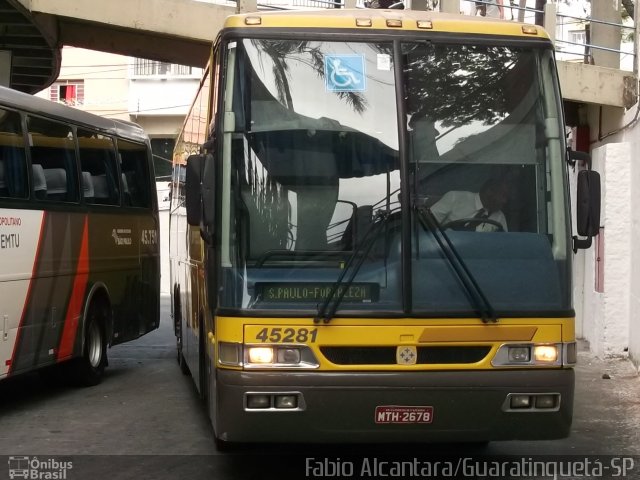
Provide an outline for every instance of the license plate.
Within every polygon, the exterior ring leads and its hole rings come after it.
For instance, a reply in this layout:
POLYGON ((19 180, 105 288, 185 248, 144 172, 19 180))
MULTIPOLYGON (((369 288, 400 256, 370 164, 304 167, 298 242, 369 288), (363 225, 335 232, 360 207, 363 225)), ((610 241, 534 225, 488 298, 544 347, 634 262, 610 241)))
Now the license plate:
POLYGON ((428 424, 432 422, 433 418, 433 406, 377 406, 375 410, 375 423, 380 424, 428 424))

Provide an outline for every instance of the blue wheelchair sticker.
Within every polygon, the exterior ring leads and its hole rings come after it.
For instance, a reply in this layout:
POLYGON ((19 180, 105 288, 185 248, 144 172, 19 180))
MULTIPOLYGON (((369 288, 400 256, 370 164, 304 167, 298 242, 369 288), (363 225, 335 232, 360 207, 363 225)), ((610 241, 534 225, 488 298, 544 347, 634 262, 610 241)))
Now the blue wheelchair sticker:
POLYGON ((360 55, 326 55, 324 59, 325 61, 325 83, 327 91, 340 92, 365 91, 366 87, 365 62, 364 56, 360 55))

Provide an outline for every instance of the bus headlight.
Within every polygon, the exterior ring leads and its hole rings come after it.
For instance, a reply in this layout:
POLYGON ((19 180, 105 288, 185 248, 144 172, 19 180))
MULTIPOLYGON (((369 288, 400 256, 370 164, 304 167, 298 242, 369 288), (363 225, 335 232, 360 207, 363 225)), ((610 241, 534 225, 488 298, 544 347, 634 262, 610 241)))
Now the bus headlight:
POLYGON ((249 363, 262 364, 269 364, 273 363, 274 355, 273 348, 269 347, 249 347, 248 350, 248 357, 249 363))
POLYGON ((534 348, 534 358, 537 363, 554 363, 559 359, 558 353, 558 349, 556 345, 535 345, 534 348))
POLYGON ((304 368, 308 369, 313 368, 318 368, 319 364, 312 350, 306 345, 244 345, 244 368, 304 368))
POLYGON ((558 343, 556 344, 504 344, 499 348, 491 362, 493 366, 499 367, 544 366, 556 366, 569 365, 574 364, 565 359, 563 363, 563 351, 566 349, 570 350, 569 346, 576 344, 572 343, 558 343))

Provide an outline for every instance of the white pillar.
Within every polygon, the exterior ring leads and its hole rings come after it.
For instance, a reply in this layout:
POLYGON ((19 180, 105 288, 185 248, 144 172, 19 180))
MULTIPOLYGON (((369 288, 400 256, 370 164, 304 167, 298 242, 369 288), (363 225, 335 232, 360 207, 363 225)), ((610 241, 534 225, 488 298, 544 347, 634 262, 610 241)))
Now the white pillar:
POLYGON ((631 144, 627 142, 606 144, 592 150, 593 168, 601 173, 602 187, 602 210, 601 223, 604 227, 604 237, 598 240, 604 242, 603 266, 604 270, 604 293, 595 292, 595 245, 585 251, 584 280, 584 300, 582 331, 584 336, 590 343, 592 351, 599 356, 625 356, 630 340, 630 319, 632 315, 632 264, 634 248, 632 242, 632 220, 633 213, 631 209, 633 165, 631 144))
MULTIPOLYGON (((599 47, 604 47, 616 50, 620 50, 621 38, 621 31, 620 27, 593 22, 591 24, 591 39, 590 44, 599 47)), ((617 24, 621 24, 621 17, 619 11, 620 4, 618 0, 600 0, 591 2, 591 18, 594 20, 604 21, 617 24)), ((618 69, 620 68, 620 53, 592 48, 592 54, 595 65, 618 69)))
POLYGON ((441 12, 449 13, 460 14, 461 10, 460 9, 460 0, 442 0, 441 3, 441 12))
POLYGON ((258 11, 257 6, 257 0, 237 0, 236 11, 238 13, 249 13, 258 11))
POLYGON ((518 11, 518 17, 517 15, 518 22, 524 22, 525 16, 525 10, 524 10, 527 5, 527 0, 519 0, 519 5, 520 9, 518 11))
POLYGON ((544 27, 550 37, 552 42, 555 43, 556 33, 556 23, 557 19, 556 12, 556 5, 552 3, 547 3, 544 7, 544 27))

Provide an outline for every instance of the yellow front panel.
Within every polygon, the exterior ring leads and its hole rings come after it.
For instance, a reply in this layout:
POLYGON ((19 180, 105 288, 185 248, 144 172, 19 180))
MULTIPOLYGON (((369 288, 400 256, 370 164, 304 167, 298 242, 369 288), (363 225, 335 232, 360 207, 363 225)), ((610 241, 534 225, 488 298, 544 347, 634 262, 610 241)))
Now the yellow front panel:
POLYGON ((320 364, 319 370, 352 370, 366 371, 375 370, 437 370, 484 369, 493 368, 490 361, 499 347, 504 344, 545 343, 557 343, 574 341, 573 318, 549 319, 502 319, 496 324, 484 324, 476 319, 437 320, 399 319, 335 319, 329 324, 316 324, 310 319, 286 319, 218 317, 217 322, 217 340, 248 345, 307 345, 313 352, 320 364), (479 361, 468 363, 435 363, 410 365, 380 364, 337 365, 329 361, 321 351, 321 347, 395 347, 406 346, 421 347, 468 347, 487 347, 489 353, 479 361))

